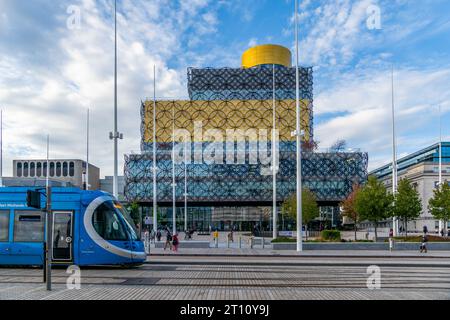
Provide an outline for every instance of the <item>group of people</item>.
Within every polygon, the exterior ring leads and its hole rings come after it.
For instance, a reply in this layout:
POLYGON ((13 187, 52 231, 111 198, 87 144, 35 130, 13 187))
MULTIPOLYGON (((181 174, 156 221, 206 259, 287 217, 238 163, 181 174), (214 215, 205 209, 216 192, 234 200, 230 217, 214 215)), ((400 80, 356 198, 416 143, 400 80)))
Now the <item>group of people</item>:
MULTIPOLYGON (((164 249, 165 251, 169 246, 169 249, 174 251, 178 251, 179 241, 178 237, 178 233, 177 233, 173 235, 172 234, 168 228, 164 230, 166 234, 165 236, 166 238, 164 249)), ((162 231, 157 229, 156 233, 153 229, 149 233, 148 229, 145 236, 150 240, 150 243, 156 244, 156 242, 160 242, 162 237, 162 231)))

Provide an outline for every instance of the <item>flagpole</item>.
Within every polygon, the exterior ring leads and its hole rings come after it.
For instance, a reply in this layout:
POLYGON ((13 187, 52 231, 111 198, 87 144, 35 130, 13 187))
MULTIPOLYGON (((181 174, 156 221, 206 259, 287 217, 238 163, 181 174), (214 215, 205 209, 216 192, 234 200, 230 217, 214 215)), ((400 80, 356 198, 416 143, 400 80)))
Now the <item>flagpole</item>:
MULTIPOLYGON (((396 142, 395 119, 395 104, 394 81, 394 65, 392 65, 391 83, 392 89, 391 87, 392 97, 392 146, 393 150, 392 171, 392 192, 395 197, 397 190, 398 183, 397 172, 397 157, 396 142)), ((397 217, 393 217, 393 232, 394 236, 398 236, 398 222, 397 217)))
POLYGON ((302 137, 301 126, 301 114, 300 103, 299 80, 299 50, 298 27, 298 2, 299 1, 295 0, 295 31, 296 53, 296 64, 295 62, 296 70, 296 131, 295 133, 296 137, 297 149, 296 153, 297 163, 296 169, 297 183, 297 190, 296 194, 297 202, 296 214, 297 218, 297 251, 302 253, 303 249, 303 245, 302 232, 303 227, 302 222, 302 175, 301 177, 302 158, 301 151, 302 153, 301 142, 302 137))
POLYGON ((173 207, 173 235, 177 234, 176 233, 176 188, 175 167, 175 105, 173 105, 173 120, 172 118, 173 123, 172 144, 172 179, 173 207))
POLYGON ((156 149, 157 145, 156 140, 156 67, 154 64, 154 86, 153 109, 153 229, 155 233, 155 235, 158 230, 157 221, 157 176, 156 149))
MULTIPOLYGON (((442 179, 442 128, 441 109, 441 105, 439 105, 439 186, 437 187, 441 188, 443 182, 442 179)), ((444 228, 444 222, 441 220, 439 220, 439 234, 444 228)))
POLYGON ((49 147, 50 139, 48 134, 47 137, 47 152, 46 156, 47 160, 46 177, 46 188, 48 191, 49 183, 49 147))
POLYGON ((3 110, 0 110, 0 187, 3 187, 3 110))
POLYGON ((89 140, 90 130, 89 132, 90 126, 90 111, 88 107, 87 112, 87 132, 86 151, 86 190, 89 190, 89 140))
POLYGON ((275 65, 273 65, 273 121, 272 144, 272 173, 273 181, 272 179, 273 187, 273 239, 276 239, 278 234, 277 226, 277 191, 276 178, 278 169, 277 165, 276 156, 276 132, 275 134, 276 128, 276 93, 275 70, 275 65))

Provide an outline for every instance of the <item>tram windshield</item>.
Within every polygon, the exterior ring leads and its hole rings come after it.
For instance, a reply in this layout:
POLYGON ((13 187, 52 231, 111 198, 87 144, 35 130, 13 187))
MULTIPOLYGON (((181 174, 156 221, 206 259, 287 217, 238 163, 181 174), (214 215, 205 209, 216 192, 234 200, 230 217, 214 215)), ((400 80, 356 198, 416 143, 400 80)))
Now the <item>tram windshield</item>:
POLYGON ((129 234, 130 232, 131 240, 138 240, 140 239, 139 232, 130 214, 123 206, 120 202, 116 201, 113 202, 115 209, 119 211, 125 219, 124 223, 128 226, 127 227, 129 234))
POLYGON ((99 235, 106 240, 115 240, 119 241, 128 240, 139 240, 138 232, 132 218, 119 202, 115 201, 105 201, 95 211, 93 217, 93 225, 99 235))

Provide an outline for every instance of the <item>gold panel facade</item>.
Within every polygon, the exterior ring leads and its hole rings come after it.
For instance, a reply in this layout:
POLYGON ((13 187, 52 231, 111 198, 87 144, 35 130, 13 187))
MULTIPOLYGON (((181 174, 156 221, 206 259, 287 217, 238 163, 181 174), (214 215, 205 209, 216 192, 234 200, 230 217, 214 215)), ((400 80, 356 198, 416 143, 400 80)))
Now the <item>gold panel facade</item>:
MULTIPOLYGON (((225 138, 226 130, 235 130, 264 129, 268 130, 268 140, 271 140, 271 132, 273 125, 273 100, 265 100, 193 101, 156 101, 156 139, 158 143, 172 143, 173 122, 175 117, 175 129, 187 129, 191 135, 191 141, 200 142, 206 142, 204 138, 194 134, 194 122, 201 122, 203 133, 211 129, 220 129, 225 138)), ((296 128, 296 105, 295 100, 278 100, 276 104, 277 121, 276 126, 280 133, 280 141, 295 141, 291 134, 296 128)), ((143 128, 144 143, 153 143, 153 101, 148 101, 144 103, 143 128)), ((301 100, 302 118, 302 128, 305 132, 305 140, 310 141, 311 106, 309 100, 301 100)))
POLYGON ((287 67, 291 67, 292 63, 292 56, 290 50, 282 46, 268 44, 270 45, 261 45, 253 47, 249 49, 243 54, 242 59, 242 67, 246 69, 247 68, 251 68, 260 65, 273 65, 271 64, 281 65, 287 67))

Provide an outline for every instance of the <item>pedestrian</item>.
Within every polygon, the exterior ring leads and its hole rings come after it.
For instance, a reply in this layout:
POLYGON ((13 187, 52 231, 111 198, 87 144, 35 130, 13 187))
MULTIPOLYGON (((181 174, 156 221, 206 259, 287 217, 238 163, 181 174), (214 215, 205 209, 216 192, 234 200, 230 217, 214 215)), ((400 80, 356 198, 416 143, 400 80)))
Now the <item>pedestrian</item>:
POLYGON ((444 237, 445 231, 444 233, 444 229, 441 229, 441 237, 444 237))
POLYGON ((233 231, 232 229, 228 235, 228 239, 229 241, 234 243, 233 232, 233 231))
POLYGON ((174 234, 173 236, 172 243, 173 247, 173 251, 176 252, 178 251, 179 242, 178 238, 178 234, 174 234))
POLYGON ((156 235, 155 231, 152 229, 150 232, 150 243, 155 243, 155 239, 156 235))
POLYGON ((166 240, 164 248, 165 251, 167 247, 168 245, 169 247, 169 249, 172 250, 172 242, 173 238, 169 230, 167 228, 166 233, 166 240))
POLYGON ((423 227, 423 233, 426 235, 428 233, 428 229, 426 225, 423 227))
POLYGON ((156 234, 156 239, 159 243, 161 240, 162 235, 160 230, 158 229, 157 233, 156 234))
POLYGON ((424 235, 422 237, 422 243, 420 247, 420 253, 427 253, 427 249, 426 244, 428 242, 428 238, 426 234, 424 232, 424 235))

